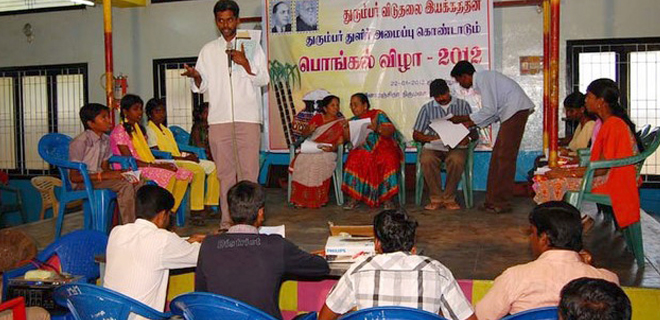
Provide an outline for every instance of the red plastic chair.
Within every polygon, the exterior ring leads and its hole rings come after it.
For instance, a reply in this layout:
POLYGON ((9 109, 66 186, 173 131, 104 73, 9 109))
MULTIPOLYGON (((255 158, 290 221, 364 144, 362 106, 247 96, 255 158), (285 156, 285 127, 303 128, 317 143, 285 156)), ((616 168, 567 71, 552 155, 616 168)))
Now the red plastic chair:
POLYGON ((0 304, 0 312, 7 310, 12 310, 12 316, 14 320, 26 320, 26 312, 25 305, 23 297, 19 297, 0 304))

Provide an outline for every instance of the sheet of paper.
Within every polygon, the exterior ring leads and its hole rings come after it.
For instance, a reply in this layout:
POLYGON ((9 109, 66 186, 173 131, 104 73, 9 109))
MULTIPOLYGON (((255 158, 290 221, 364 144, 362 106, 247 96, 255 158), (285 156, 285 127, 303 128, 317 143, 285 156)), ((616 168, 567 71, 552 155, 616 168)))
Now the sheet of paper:
POLYGON ((355 148, 362 145, 365 141, 368 135, 373 130, 367 128, 371 123, 371 119, 368 118, 364 119, 353 120, 349 121, 349 128, 351 143, 353 146, 355 148))
POLYGON ((135 171, 127 171, 122 173, 122 176, 128 181, 135 184, 136 183, 138 183, 140 179, 141 171, 139 170, 135 171))
POLYGON ((465 126, 461 124, 455 124, 445 119, 436 119, 431 122, 430 126, 439 136, 445 145, 449 146, 450 148, 454 148, 469 134, 469 130, 465 126))
POLYGON ((448 149, 442 141, 441 139, 436 139, 438 140, 434 140, 424 145, 425 148, 427 149, 439 151, 447 151, 448 149))
POLYGON ((328 146, 332 147, 332 145, 327 143, 319 143, 308 140, 306 140, 301 144, 300 151, 302 153, 310 154, 313 153, 320 153, 325 152, 320 148, 324 146, 328 146))
POLYGON ((285 225, 281 225, 277 226, 261 226, 258 231, 260 235, 261 234, 270 235, 275 234, 279 235, 285 238, 285 225))

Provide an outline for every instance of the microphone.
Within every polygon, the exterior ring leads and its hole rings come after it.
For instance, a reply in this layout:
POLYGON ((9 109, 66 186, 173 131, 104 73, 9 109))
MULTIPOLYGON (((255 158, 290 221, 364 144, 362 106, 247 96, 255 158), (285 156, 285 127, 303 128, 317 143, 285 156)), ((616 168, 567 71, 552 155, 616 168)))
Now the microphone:
POLYGON ((232 72, 232 53, 231 55, 233 48, 232 49, 232 44, 231 42, 227 42, 226 49, 228 65, 228 69, 230 76, 232 72))

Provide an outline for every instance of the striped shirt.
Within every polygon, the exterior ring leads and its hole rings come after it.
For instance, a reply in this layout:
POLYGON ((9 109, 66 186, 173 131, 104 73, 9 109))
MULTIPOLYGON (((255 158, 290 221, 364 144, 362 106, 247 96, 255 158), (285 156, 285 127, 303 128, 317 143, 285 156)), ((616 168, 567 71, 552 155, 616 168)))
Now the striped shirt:
MULTIPOLYGON (((417 131, 425 135, 438 136, 436 132, 430 127, 431 122, 436 119, 445 117, 450 114, 455 115, 468 115, 473 111, 467 101, 453 97, 448 106, 444 107, 442 106, 436 101, 434 99, 423 105, 417 117, 413 130, 417 131)), ((446 151, 448 147, 444 146, 439 146, 431 147, 431 145, 427 143, 423 148, 432 148, 437 150, 446 151)))
POLYGON ((453 320, 463 320, 473 315, 473 310, 450 270, 439 262, 427 257, 401 252, 394 252, 360 259, 351 266, 332 289, 326 299, 326 306, 336 314, 343 314, 355 308, 360 309, 381 306, 399 306, 415 308, 438 314, 442 314, 445 318, 453 320))

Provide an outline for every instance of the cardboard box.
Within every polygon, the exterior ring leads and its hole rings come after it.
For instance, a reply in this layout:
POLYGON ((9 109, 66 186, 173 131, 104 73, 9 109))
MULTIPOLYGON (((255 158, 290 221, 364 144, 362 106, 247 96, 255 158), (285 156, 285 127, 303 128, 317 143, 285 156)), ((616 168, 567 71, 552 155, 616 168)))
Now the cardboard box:
POLYGON ((368 256, 375 255, 375 248, 373 226, 369 225, 355 226, 335 226, 333 223, 329 222, 330 235, 326 243, 325 250, 326 259, 331 262, 351 263, 361 256, 366 255, 368 256))

